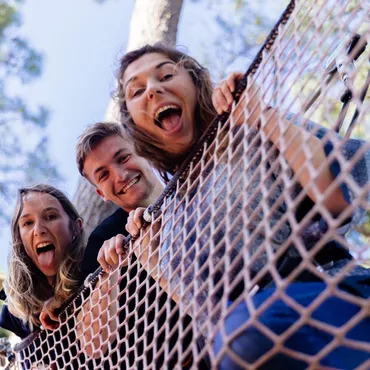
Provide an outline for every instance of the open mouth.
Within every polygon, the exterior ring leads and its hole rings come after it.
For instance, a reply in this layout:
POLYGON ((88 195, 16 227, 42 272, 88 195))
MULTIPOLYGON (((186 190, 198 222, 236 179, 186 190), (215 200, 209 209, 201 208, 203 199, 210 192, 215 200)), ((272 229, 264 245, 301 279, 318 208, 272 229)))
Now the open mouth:
POLYGON ((39 255, 43 253, 46 253, 50 251, 54 251, 55 250, 55 246, 53 244, 47 243, 43 243, 38 246, 36 251, 37 255, 39 255))
POLYGON ((131 180, 129 184, 118 193, 120 194, 124 194, 133 186, 140 181, 141 176, 140 175, 136 176, 133 180, 131 180))
POLYGON ((46 268, 51 268, 53 265, 53 263, 55 255, 56 247, 52 244, 48 242, 44 242, 46 243, 41 243, 37 246, 36 250, 38 263, 39 263, 41 267, 46 268))
POLYGON ((182 110, 179 106, 171 104, 170 104, 160 108, 156 113, 154 119, 155 124, 159 127, 167 131, 171 131, 178 126, 181 122, 182 110))

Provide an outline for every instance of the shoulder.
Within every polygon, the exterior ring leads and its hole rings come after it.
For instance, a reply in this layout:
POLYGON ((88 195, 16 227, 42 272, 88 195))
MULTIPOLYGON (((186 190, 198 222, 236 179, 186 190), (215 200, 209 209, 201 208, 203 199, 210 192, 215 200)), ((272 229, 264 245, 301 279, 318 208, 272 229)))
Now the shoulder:
POLYGON ((120 208, 119 207, 112 215, 108 217, 99 224, 92 232, 89 237, 88 243, 90 240, 98 237, 106 239, 118 234, 119 233, 126 233, 125 228, 128 216, 127 212, 120 208))
POLYGON ((22 339, 26 337, 30 334, 30 331, 26 323, 23 322, 23 321, 12 314, 10 312, 7 305, 3 304, 0 316, 0 326, 4 329, 8 330, 12 332, 22 339))
POLYGON ((104 242, 104 241, 109 239, 118 234, 127 234, 125 227, 127 220, 128 216, 127 212, 120 208, 114 212, 114 213, 99 224, 93 231, 89 236, 81 266, 81 270, 80 281, 82 283, 86 277, 88 275, 96 270, 99 266, 97 259, 98 253, 104 242))

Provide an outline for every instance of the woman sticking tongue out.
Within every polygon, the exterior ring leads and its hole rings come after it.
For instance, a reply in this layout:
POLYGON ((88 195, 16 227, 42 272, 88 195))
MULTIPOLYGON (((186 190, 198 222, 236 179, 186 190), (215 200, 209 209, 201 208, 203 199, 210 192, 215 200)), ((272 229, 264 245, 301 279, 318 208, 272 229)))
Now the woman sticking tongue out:
POLYGON ((181 127, 181 109, 174 106, 167 106, 160 110, 160 113, 157 113, 156 117, 156 121, 160 127, 164 130, 168 132, 178 131, 181 127))
POLYGON ((30 192, 23 196, 23 209, 18 224, 21 238, 25 248, 26 253, 36 266, 46 277, 50 285, 54 284, 58 268, 72 242, 72 235, 69 218, 59 201, 48 193, 30 192))

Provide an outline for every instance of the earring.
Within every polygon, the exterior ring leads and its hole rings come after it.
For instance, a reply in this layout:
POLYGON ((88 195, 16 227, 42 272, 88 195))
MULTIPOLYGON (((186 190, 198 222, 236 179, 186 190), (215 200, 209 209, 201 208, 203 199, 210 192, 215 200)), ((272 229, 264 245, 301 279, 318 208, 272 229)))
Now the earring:
POLYGON ((74 242, 76 240, 76 236, 74 235, 72 238, 72 242, 74 242))

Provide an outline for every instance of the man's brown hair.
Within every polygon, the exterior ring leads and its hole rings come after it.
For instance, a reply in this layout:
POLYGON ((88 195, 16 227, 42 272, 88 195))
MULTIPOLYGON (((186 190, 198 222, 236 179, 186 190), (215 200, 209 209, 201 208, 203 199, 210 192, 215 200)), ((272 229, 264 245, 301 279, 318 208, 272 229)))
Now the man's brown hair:
POLYGON ((125 139, 128 139, 125 134, 123 126, 120 124, 108 122, 98 122, 87 127, 84 131, 79 137, 76 147, 76 160, 79 172, 82 176, 86 177, 84 173, 84 165, 87 155, 99 145, 105 138, 117 135, 125 139))

